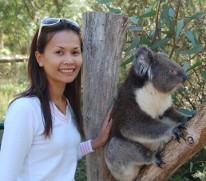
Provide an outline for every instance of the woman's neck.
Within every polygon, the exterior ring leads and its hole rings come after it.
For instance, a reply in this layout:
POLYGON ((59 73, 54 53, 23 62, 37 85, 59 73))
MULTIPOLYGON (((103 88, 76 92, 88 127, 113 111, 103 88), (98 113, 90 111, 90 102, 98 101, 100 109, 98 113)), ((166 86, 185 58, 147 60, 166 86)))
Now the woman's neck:
POLYGON ((66 84, 64 84, 54 85, 50 83, 49 88, 50 99, 52 100, 61 101, 63 96, 66 84))
POLYGON ((63 87, 54 87, 50 86, 49 91, 50 95, 50 99, 55 105, 59 110, 61 112, 64 114, 66 114, 66 110, 67 102, 65 96, 64 97, 64 92, 65 86, 63 87))

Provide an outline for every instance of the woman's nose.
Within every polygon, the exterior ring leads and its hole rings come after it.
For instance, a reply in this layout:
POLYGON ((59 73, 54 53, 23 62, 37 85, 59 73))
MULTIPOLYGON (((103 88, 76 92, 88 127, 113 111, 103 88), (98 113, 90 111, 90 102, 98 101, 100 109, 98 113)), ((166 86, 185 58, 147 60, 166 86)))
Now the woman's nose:
POLYGON ((72 65, 74 64, 74 57, 71 55, 67 55, 64 57, 64 61, 63 64, 67 64, 72 65))

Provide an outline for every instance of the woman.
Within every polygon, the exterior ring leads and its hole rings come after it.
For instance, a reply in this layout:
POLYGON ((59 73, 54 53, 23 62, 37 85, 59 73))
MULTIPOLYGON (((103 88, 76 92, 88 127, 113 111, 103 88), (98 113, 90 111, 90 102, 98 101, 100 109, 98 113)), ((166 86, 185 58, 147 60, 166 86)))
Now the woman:
POLYGON ((102 129, 99 135, 96 139, 87 141, 80 143, 80 139, 84 139, 83 125, 80 107, 80 101, 82 53, 83 49, 79 25, 75 22, 69 19, 59 18, 45 18, 42 22, 32 41, 28 65, 28 73, 30 81, 30 87, 11 103, 6 115, 5 126, 0 155, 0 181, 73 181, 78 159, 84 155, 103 146, 107 141, 111 127, 110 112, 108 112, 103 124, 102 129))

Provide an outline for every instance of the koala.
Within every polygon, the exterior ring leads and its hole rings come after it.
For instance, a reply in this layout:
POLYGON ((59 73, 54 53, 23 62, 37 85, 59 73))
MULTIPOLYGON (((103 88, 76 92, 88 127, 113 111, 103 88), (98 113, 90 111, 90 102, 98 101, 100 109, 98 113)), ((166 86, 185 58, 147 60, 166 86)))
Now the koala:
POLYGON ((172 104, 172 93, 180 87, 184 83, 187 78, 186 74, 179 64, 169 59, 166 54, 153 52, 152 50, 145 46, 141 46, 135 53, 135 59, 127 76, 118 93, 116 101, 114 103, 111 115, 113 120, 110 137, 105 147, 104 152, 105 162, 113 177, 119 181, 132 181, 137 176, 139 171, 143 165, 151 164, 155 164, 160 167, 165 164, 161 157, 160 152, 164 142, 172 138, 176 139, 178 141, 182 138, 184 138, 183 130, 188 119, 188 117, 176 111, 172 104))

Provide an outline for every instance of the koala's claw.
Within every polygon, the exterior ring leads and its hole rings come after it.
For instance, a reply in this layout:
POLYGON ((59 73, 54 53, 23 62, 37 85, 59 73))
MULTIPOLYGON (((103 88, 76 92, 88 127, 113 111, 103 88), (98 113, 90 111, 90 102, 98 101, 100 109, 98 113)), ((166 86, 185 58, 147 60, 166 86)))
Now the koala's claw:
MULTIPOLYGON (((183 138, 185 141, 184 135, 181 129, 180 130, 180 126, 179 126, 177 127, 176 127, 173 129, 172 136, 176 141, 180 142, 180 138, 183 138)), ((183 128, 182 127, 182 129, 183 129, 183 128)))
POLYGON ((187 117, 187 121, 188 121, 194 117, 196 113, 193 113, 190 115, 185 116, 187 117))
POLYGON ((173 136, 176 141, 180 142, 180 136, 176 133, 173 134, 176 136, 173 136))
POLYGON ((161 168, 162 168, 162 164, 167 164, 162 160, 160 152, 158 152, 155 154, 156 160, 156 165, 161 168))
POLYGON ((187 130, 186 126, 182 124, 177 127, 182 130, 187 130))

